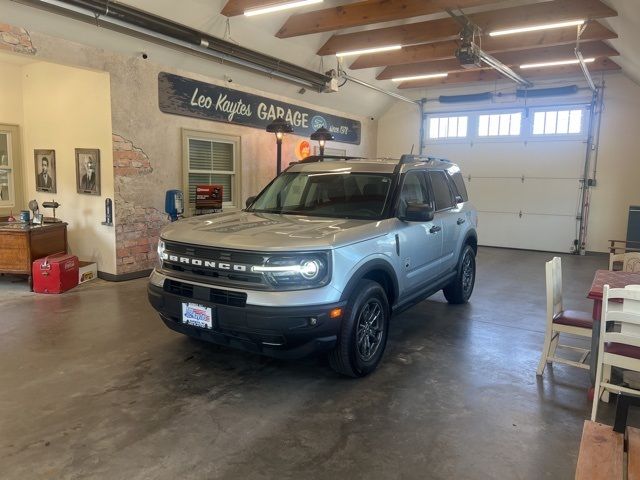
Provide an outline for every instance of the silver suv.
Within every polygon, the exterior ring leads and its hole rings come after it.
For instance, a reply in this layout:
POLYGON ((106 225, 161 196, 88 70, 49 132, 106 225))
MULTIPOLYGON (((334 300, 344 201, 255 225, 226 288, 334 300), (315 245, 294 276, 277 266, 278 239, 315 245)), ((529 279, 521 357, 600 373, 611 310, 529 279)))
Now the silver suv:
POLYGON ((158 248, 161 264, 150 276, 148 298, 168 328, 199 339, 276 357, 297 358, 318 352, 328 352, 331 366, 342 374, 357 377, 373 372, 383 356, 391 315, 413 305, 442 289, 449 303, 466 303, 474 288, 477 245, 477 213, 469 203, 460 168, 445 160, 405 155, 400 160, 333 157, 310 157, 288 168, 255 197, 250 198, 244 211, 193 217, 169 224, 162 232, 158 248))

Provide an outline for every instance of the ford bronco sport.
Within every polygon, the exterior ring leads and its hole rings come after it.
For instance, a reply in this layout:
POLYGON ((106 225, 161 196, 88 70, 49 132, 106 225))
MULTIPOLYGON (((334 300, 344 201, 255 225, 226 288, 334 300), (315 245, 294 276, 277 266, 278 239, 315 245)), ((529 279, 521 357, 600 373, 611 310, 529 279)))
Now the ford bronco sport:
POLYGON ((456 164, 433 158, 405 155, 399 160, 312 156, 290 167, 273 180, 258 196, 247 200, 247 208, 242 211, 192 217, 174 222, 163 229, 158 247, 161 264, 151 273, 147 297, 168 328, 196 338, 276 357, 297 358, 318 352, 328 352, 331 367, 342 374, 357 377, 373 372, 383 356, 391 316, 442 289, 449 303, 466 303, 474 290, 477 213, 469 203, 462 175, 456 164))

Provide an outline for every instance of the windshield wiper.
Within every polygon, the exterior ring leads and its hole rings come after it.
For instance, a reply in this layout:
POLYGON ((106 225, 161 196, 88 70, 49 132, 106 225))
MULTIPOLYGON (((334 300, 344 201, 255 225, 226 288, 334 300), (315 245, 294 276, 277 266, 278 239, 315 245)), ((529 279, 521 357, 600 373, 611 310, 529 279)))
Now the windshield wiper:
POLYGON ((251 212, 254 213, 271 213, 278 214, 282 212, 282 210, 280 209, 252 209, 251 212))
POLYGON ((253 213, 258 213, 279 214, 300 214, 300 212, 298 211, 293 210, 271 209, 263 209, 259 210, 255 209, 250 211, 253 213))

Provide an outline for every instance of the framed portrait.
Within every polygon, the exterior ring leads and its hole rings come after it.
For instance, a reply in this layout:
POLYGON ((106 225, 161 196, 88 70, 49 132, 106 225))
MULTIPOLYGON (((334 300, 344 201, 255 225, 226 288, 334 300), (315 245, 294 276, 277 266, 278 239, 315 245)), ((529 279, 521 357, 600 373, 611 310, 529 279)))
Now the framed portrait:
POLYGON ((81 194, 96 195, 100 195, 100 149, 83 149, 75 148, 76 168, 77 192, 81 194))
POLYGON ((55 152, 54 150, 35 149, 34 152, 36 191, 53 193, 57 193, 56 169, 55 152))

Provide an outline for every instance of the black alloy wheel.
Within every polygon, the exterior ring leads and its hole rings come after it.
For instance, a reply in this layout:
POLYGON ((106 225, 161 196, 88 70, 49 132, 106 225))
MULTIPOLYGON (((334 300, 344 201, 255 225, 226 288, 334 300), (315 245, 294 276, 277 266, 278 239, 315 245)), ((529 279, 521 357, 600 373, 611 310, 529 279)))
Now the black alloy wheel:
POLYGON ((329 354, 329 361, 332 368, 339 373, 352 377, 363 377, 374 371, 382 359, 387 341, 390 310, 386 293, 380 284, 371 280, 364 279, 360 281, 354 290, 345 309, 337 345, 329 354))
POLYGON ((381 344, 383 329, 383 307, 379 299, 375 298, 371 298, 366 305, 363 306, 360 312, 356 326, 356 338, 357 350, 360 360, 367 362, 374 356, 381 344))
POLYGON ((453 281, 446 287, 443 290, 445 297, 450 304, 462 304, 467 302, 471 296, 475 285, 476 270, 475 253, 473 249, 470 245, 465 245, 462 251, 461 258, 458 265, 457 274, 453 281))

